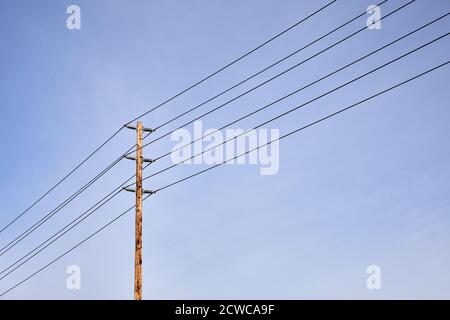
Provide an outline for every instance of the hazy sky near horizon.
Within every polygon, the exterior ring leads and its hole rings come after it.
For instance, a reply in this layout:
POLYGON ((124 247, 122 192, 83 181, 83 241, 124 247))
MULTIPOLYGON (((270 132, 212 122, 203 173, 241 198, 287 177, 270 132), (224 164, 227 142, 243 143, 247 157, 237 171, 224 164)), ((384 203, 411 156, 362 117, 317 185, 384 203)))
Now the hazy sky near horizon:
MULTIPOLYGON (((450 132, 450 70, 448 66, 280 142, 278 174, 261 176, 258 165, 226 165, 156 194, 144 203, 143 240, 144 299, 311 299, 450 298, 450 153, 448 139, 450 132), (366 289, 366 267, 377 264, 381 269, 382 290, 366 289)), ((0 137, 2 153, 0 160, 0 227, 5 225, 59 180, 121 125, 209 74, 326 4, 328 1, 265 0, 231 1, 148 1, 140 0, 12 1, 0 0, 0 137), (68 30, 66 8, 74 3, 81 8, 81 30, 68 30)), ((3 299, 133 299, 134 215, 132 211, 113 225, 8 294, 3 299), (81 267, 81 290, 66 289, 67 267, 74 264, 81 267)), ((381 22, 381 30, 366 30, 290 72, 203 119, 203 129, 216 128, 313 81, 450 11, 448 0, 418 0, 381 22)), ((146 127, 154 127, 209 98, 365 11, 375 1, 339 0, 330 7, 218 75, 142 119, 146 127)), ((284 134, 449 60, 450 44, 448 37, 264 127, 284 134)), ((449 16, 427 28, 248 119, 231 127, 248 129, 450 31, 449 16)), ((135 142, 135 132, 124 130, 111 143, 8 230, 0 234, 0 247, 5 245, 63 201, 135 142)), ((29 237, 0 258, 0 271, 83 212, 133 173, 134 163, 123 161, 29 237)), ((0 282, 0 293, 16 284, 132 205, 135 195, 124 192, 62 238, 0 282)), ((221 104, 366 25, 367 14, 337 32, 212 102, 154 133, 154 138, 221 104)), ((145 189, 154 189, 207 167, 203 165, 184 165, 144 182, 145 189)), ((170 150, 176 144, 167 137, 143 150, 146 157, 153 158, 170 150)), ((390 0, 381 6, 382 17, 408 1, 390 0)), ((172 163, 166 158, 143 171, 146 176, 172 163)))

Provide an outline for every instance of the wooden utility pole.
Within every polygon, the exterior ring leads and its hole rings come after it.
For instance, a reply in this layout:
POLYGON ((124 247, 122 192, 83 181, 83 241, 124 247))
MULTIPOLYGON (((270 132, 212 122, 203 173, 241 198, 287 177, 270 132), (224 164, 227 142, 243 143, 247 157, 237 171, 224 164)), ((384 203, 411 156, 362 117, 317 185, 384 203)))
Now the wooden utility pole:
POLYGON ((152 133, 154 129, 144 128, 141 121, 138 121, 136 127, 130 124, 125 125, 126 128, 136 130, 137 134, 136 153, 136 158, 125 154, 125 158, 136 162, 136 175, 135 190, 128 187, 122 188, 126 191, 135 192, 136 202, 135 207, 136 211, 135 220, 135 266, 134 289, 134 300, 142 300, 142 210, 143 194, 151 195, 155 192, 143 189, 142 184, 143 176, 142 178, 143 163, 145 162, 150 164, 155 161, 143 157, 143 146, 142 142, 143 140, 142 133, 145 132, 152 133))
POLYGON ((135 229, 135 279, 134 286, 135 290, 134 295, 135 300, 142 300, 142 197, 143 193, 142 188, 142 165, 143 161, 142 142, 142 122, 138 120, 137 125, 137 138, 136 161, 136 187, 135 191, 136 201, 135 229))

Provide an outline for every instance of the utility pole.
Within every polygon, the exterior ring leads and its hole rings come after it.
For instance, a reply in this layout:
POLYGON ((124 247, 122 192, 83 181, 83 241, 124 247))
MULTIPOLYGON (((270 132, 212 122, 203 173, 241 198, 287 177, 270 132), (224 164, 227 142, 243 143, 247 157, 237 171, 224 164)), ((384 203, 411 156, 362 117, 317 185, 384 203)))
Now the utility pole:
POLYGON ((125 156, 130 160, 135 160, 136 164, 136 181, 135 190, 131 189, 125 188, 126 191, 135 192, 136 203, 135 208, 135 263, 134 286, 134 300, 142 300, 142 211, 143 193, 150 194, 154 192, 147 190, 143 190, 142 185, 142 169, 143 162, 153 162, 152 160, 143 158, 142 137, 142 131, 153 132, 152 129, 143 128, 141 121, 138 121, 136 127, 130 125, 126 125, 127 128, 136 130, 137 134, 136 151, 136 157, 125 156))
POLYGON ((142 122, 138 120, 137 125, 137 138, 136 161, 136 199, 135 232, 135 277, 134 286, 135 290, 134 294, 135 300, 142 300, 142 162, 143 158, 142 143, 142 122))

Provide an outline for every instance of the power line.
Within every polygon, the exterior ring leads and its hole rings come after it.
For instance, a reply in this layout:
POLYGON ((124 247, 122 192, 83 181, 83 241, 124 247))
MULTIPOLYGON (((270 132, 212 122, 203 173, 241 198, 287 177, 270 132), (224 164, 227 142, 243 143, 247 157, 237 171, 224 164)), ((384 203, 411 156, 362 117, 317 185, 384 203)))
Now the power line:
MULTIPOLYGON (((22 233, 7 244, 0 248, 0 257, 6 253, 23 240, 42 225, 51 218, 55 215, 77 197, 90 186, 98 180, 102 176, 111 169, 115 165, 110 165, 109 167, 102 171, 103 172, 93 179, 87 184, 80 189, 59 205, 27 229, 22 233)), ((123 184, 125 184, 135 176, 133 175, 124 182, 123 184)), ((150 163, 145 165, 144 169, 147 168, 150 163)), ((113 191, 113 192, 121 188, 122 185, 113 191)), ((125 154, 120 158, 118 159, 122 159, 125 154)), ((117 160, 116 164, 121 160, 117 160)))
MULTIPOLYGON (((124 155, 129 155, 136 150, 131 151, 135 145, 128 149, 124 154, 114 161, 103 171, 95 177, 66 200, 56 208, 30 227, 24 232, 13 240, 1 248, 0 249, 0 256, 7 252, 17 244, 21 242, 27 236, 33 232, 57 213, 82 193, 100 178, 116 165, 122 159, 124 155)), ((412 0, 384 17, 386 18, 399 10, 415 1, 416 0, 412 0)), ((365 29, 365 27, 356 32, 358 33, 365 29)), ((155 139, 153 141, 145 145, 155 142, 155 139)), ((274 79, 268 80, 270 81, 274 79)), ((163 137, 159 137, 159 139, 163 137)), ((341 40, 344 41, 345 39, 341 40)))
POLYGON ((80 220, 71 226, 67 224, 63 229, 70 226, 70 228, 61 233, 61 231, 59 231, 49 238, 49 239, 54 238, 52 241, 48 242, 48 239, 38 246, 12 264, 0 271, 0 281, 2 280, 19 268, 24 264, 30 260, 48 247, 67 233, 92 214, 98 210, 118 195, 122 191, 118 189, 118 191, 111 193, 93 206, 89 210, 84 212, 85 215, 88 211, 93 210, 87 215, 86 215, 80 220), (46 245, 40 248, 44 243, 48 243, 46 245), (29 255, 34 252, 35 254, 29 255), (11 270, 7 272, 10 268, 11 270))
MULTIPOLYGON (((66 255, 70 252, 75 249, 94 236, 99 233, 113 223, 119 219, 134 208, 136 206, 132 206, 115 218, 106 224, 95 232, 73 247, 68 251, 67 251, 50 262, 46 265, 35 272, 31 275, 15 285, 7 290, 8 291, 3 292, 0 296, 3 296, 18 286, 27 281, 44 270, 51 265, 66 255)), ((147 195, 143 200, 145 201, 150 195, 147 195)))
MULTIPOLYGON (((76 226, 98 210, 103 206, 110 201, 115 197, 121 192, 121 188, 112 191, 106 196, 92 206, 81 215, 74 220, 70 223, 54 234, 45 241, 36 247, 16 261, 12 264, 0 271, 0 281, 3 279, 22 265, 31 259, 64 235, 76 226), (3 276, 2 275, 17 264, 20 263, 17 267, 3 276), (45 247, 41 247, 47 243, 48 243, 45 247), (48 241, 54 238, 54 241, 48 241), (34 252, 36 253, 31 256, 30 255, 34 252), (80 217, 83 217, 80 221, 80 217), (65 232, 63 229, 67 229, 65 232), (41 249, 37 251, 40 247, 41 249), (29 255, 30 257, 26 259, 29 255), (62 234, 61 231, 64 231, 62 234), (69 229, 66 228, 70 227, 69 229), (24 261, 21 263, 19 262, 24 261)), ((125 184, 124 183, 121 187, 125 184)))
MULTIPOLYGON (((168 136, 177 130, 189 125, 202 118, 222 108, 244 96, 281 76, 289 72, 323 53, 343 42, 349 39, 363 31, 367 29, 367 27, 363 27, 348 36, 345 37, 324 49, 292 66, 282 72, 259 84, 244 92, 237 96, 214 108, 193 119, 174 129, 144 144, 143 144, 142 148, 150 145, 168 136)), ((384 19, 388 18, 388 17, 402 9, 416 1, 417 0, 412 0, 410 1, 381 18, 374 22, 375 23, 384 19)), ((128 153, 128 155, 136 151, 134 150, 128 153)))
MULTIPOLYGON (((439 20, 448 15, 449 14, 447 14, 440 17, 409 33, 380 48, 368 54, 363 57, 356 60, 357 61, 359 61, 373 54, 374 53, 379 51, 394 43, 395 43, 409 35, 410 35, 427 26, 439 20)), ((50 243, 35 254, 22 263, 0 279, 0 280, 7 276, 19 267, 28 261, 40 252, 53 243, 84 220, 93 213, 100 208, 97 208, 87 216, 85 217, 80 221, 79 221, 69 229, 67 230, 57 238, 55 239, 50 243)), ((360 77, 356 79, 358 79, 371 73, 377 70, 390 64, 395 61, 412 53, 448 35, 448 32, 447 34, 436 39, 428 43, 405 54, 400 57, 393 60, 376 69, 371 71, 360 77)), ((16 264, 25 258, 29 253, 23 257, 18 261, 1 272, 0 273, 1 274, 2 274, 16 264)), ((351 65, 356 62, 355 61, 331 73, 332 74, 347 67, 347 66, 351 65)), ((299 108, 299 107, 293 109, 289 111, 282 115, 285 115, 299 108)), ((59 232, 54 235, 47 240, 43 244, 61 232, 60 230, 59 232)), ((218 146, 215 146, 211 148, 202 152, 203 153, 211 149, 213 149, 217 147, 218 146)), ((67 226, 63 228, 63 229, 69 226, 70 226, 74 221, 75 223, 78 218, 72 222, 67 226)), ((223 144, 238 137, 234 137, 234 138, 228 140, 221 144, 223 144)), ((41 245, 31 251, 31 253, 37 249, 42 245, 41 243, 41 245)), ((155 175, 159 173, 157 173, 145 178, 146 179, 155 175)), ((345 84, 346 85, 356 80, 353 80, 345 84)), ((192 156, 191 159, 199 155, 199 154, 192 156)), ((329 94, 329 93, 334 91, 337 89, 335 89, 325 94, 329 94)), ((265 124, 274 120, 270 120, 264 123, 265 124)), ((257 128, 262 125, 260 125, 250 130, 257 128)), ((161 171, 166 171, 167 169, 167 168, 163 170, 161 171)), ((312 101, 307 102, 311 104, 312 101)), ((107 202, 111 199, 109 199, 105 202, 107 202)), ((104 202, 103 204, 99 207, 103 206, 104 202)), ((314 81, 317 82, 318 80, 314 81)), ((313 101, 316 100, 315 98, 313 101)), ((304 106, 305 104, 301 105, 304 106)), ((244 133, 241 134, 245 134, 245 131, 244 133)), ((281 116, 277 117, 278 118, 281 116)))
MULTIPOLYGON (((342 88, 387 66, 427 46, 449 35, 449 32, 425 44, 402 55, 372 70, 331 90, 304 103, 289 110, 258 125, 239 134, 234 137, 229 139, 192 156, 189 158, 177 163, 173 164, 150 175, 141 180, 146 180, 166 171, 167 171, 186 161, 191 160, 200 155, 204 153, 214 149, 231 141, 249 132, 250 131, 255 130, 269 123, 287 115, 295 111, 308 105, 313 102, 318 100, 342 88)), ((261 108, 257 110, 263 110, 261 108)), ((268 106, 262 107, 264 108, 268 106)))
MULTIPOLYGON (((35 201, 0 230, 0 234, 7 229, 30 210, 45 198, 49 194, 74 173, 83 165, 97 153, 108 143, 121 132, 124 127, 129 124, 148 114, 198 86, 211 78, 245 58, 268 44, 306 21, 330 6, 338 0, 333 0, 295 23, 259 45, 209 75, 205 77, 156 106, 143 113, 137 117, 128 122, 120 128, 109 137, 98 147, 85 158, 53 186, 35 201)), ((105 173, 107 172, 119 162, 114 162, 105 169, 105 173)), ((136 145, 133 145, 127 152, 131 150, 136 145)), ((99 178, 97 175, 94 179, 99 178)))
MULTIPOLYGON (((120 185, 109 193, 96 203, 57 232, 16 261, 12 264, 0 271, 0 281, 1 280, 16 270, 22 265, 44 250, 59 239, 85 220, 118 195, 122 190, 125 184, 135 177, 135 175, 133 175, 126 180, 120 185), (19 263, 20 264, 10 272, 3 276, 1 276, 3 274, 13 267, 19 263), (26 260, 22 263, 19 262, 26 260), (29 255, 34 254, 31 256, 29 255)), ((150 164, 145 164, 144 169, 149 165, 150 164)))
MULTIPOLYGON (((73 194, 56 208, 50 212, 33 225, 26 230, 21 234, 0 249, 0 257, 7 252, 17 244, 47 221, 62 209, 76 198, 94 183, 110 170, 123 159, 124 155, 128 155, 135 145, 134 145, 125 152, 126 153, 115 160, 105 169, 73 194)), ((293 28, 302 22, 298 22, 298 23, 285 30, 281 33, 265 42, 265 44, 261 45, 259 48, 275 39, 293 28)), ((327 5, 316 11, 307 17, 300 21, 305 21, 325 8, 335 1, 333 1, 327 5)), ((156 107, 160 107, 170 101, 167 101, 156 107)), ((234 63, 240 60, 237 58, 234 63)), ((241 60, 246 56, 241 56, 241 60)), ((256 49, 251 52, 257 51, 256 49)), ((148 136, 147 134, 144 138, 148 136)), ((231 64, 227 65, 230 66, 231 64)))
MULTIPOLYGON (((444 17, 443 15, 442 17, 435 20, 431 22, 384 46, 362 57, 343 67, 338 69, 331 73, 289 94, 257 110, 231 123, 232 124, 237 122, 276 103, 316 83, 321 81, 330 76, 362 60, 381 50, 420 30, 444 17)), ((0 272, 0 275, 38 249, 47 242, 72 225, 71 229, 80 223, 92 214, 98 210, 94 208, 105 199, 107 203, 111 198, 106 200, 110 195, 117 191, 120 191, 122 186, 134 177, 133 175, 126 181, 87 210, 74 220, 48 239, 32 250, 26 255, 7 268, 0 272), (78 221, 81 217, 82 220, 78 221), (90 211, 92 211, 88 214, 86 214, 90 211), (94 209, 93 211, 90 210, 94 209)), ((144 179, 147 179, 170 169, 181 163, 180 162, 151 175, 144 179)), ((155 159, 155 161, 161 158, 170 154, 170 152, 166 153, 166 154, 155 159)), ((198 155, 198 154, 191 157, 191 159, 198 155)), ((65 231, 61 236, 65 234, 65 231)), ((229 125, 228 123, 225 127, 229 125)), ((183 145, 180 149, 184 147, 183 145)), ((206 149, 203 153, 207 151, 206 149)), ((217 131, 222 129, 218 129, 217 131)), ((41 252, 42 250, 38 251, 41 252)))
POLYGON ((173 97, 154 107, 143 113, 129 122, 130 123, 135 121, 143 117, 153 111, 154 111, 175 98, 207 80, 236 63, 263 47, 284 34, 311 18, 338 0, 333 0, 324 6, 294 24, 253 49, 244 54, 213 73, 194 84, 173 97))
MULTIPOLYGON (((53 186, 28 207, 12 220, 0 230, 0 234, 7 229, 36 205, 56 188, 76 171, 85 163, 92 157, 110 141, 123 129, 123 127, 119 129, 97 148, 83 160, 53 186)), ((133 146, 130 150, 134 147, 133 146)))
MULTIPOLYGON (((61 203, 55 208, 48 213, 19 235, 5 245, 0 249, 0 256, 4 255, 7 252, 33 232, 50 219, 75 199, 82 193, 116 165, 124 157, 120 157, 107 167, 102 172, 92 179, 86 184, 79 189, 68 198, 61 203)), ((131 150, 132 148, 128 149, 131 150)))
MULTIPOLYGON (((364 10, 362 13, 349 20, 337 27, 319 37, 305 45, 273 63, 248 77, 214 96, 180 114, 177 116, 155 127, 155 131, 167 125, 189 113, 216 99, 217 98, 241 85, 263 73, 304 50, 332 34, 343 28, 354 21, 368 13, 364 10)), ((388 0, 384 0, 376 6, 382 6, 388 0)))
MULTIPOLYGON (((292 92, 241 117, 231 122, 226 124, 220 128, 213 131, 189 143, 187 143, 173 150, 163 154, 154 158, 153 161, 154 162, 169 155, 173 152, 180 150, 221 130, 225 129, 225 128, 251 116, 261 111, 266 109, 279 102, 331 76, 353 65, 390 46, 402 40, 431 25, 448 16, 450 13, 447 13, 443 15, 410 32, 371 52, 349 63, 344 66, 339 68, 328 74, 292 92)), ((183 162, 180 162, 155 173, 145 178, 144 180, 147 179, 174 167, 183 162)), ((201 154, 197 154, 184 161, 190 160, 201 154)), ((218 145, 217 146, 227 143, 225 142, 218 145)), ((209 151, 205 150, 204 152, 209 151)))
MULTIPOLYGON (((158 191, 162 190, 169 187, 170 185, 166 185, 168 186, 165 186, 157 190, 158 191)), ((180 182, 182 181, 179 181, 177 182, 170 184, 172 185, 180 182)), ((405 6, 413 2, 414 2, 414 0, 412 1, 405 5, 405 6)), ((183 178, 183 181, 187 179, 186 177, 184 180, 183 178)), ((101 206, 107 202, 106 200, 106 202, 101 205, 101 206)), ((128 210, 128 211, 132 209, 133 207, 128 210)), ((391 15, 393 13, 396 11, 392 12, 391 15)), ((400 8, 396 10, 402 9, 400 8)), ((199 174, 198 172, 196 175, 199 174)), ((89 239, 88 237, 86 240, 89 239)), ((388 15, 386 17, 390 15, 391 14, 388 15)), ((95 209, 96 210, 99 208, 95 209)), ((363 29, 365 29, 364 27, 363 29)), ((124 212, 123 214, 125 214, 124 212)), ((380 18, 380 20, 381 20, 381 19, 380 18)), ((138 118, 137 117, 137 119, 138 119, 138 118)), ((283 137, 284 137, 284 136, 283 135, 283 137)), ((261 146, 260 145, 260 147, 261 147, 261 146)), ((211 169, 211 168, 210 167, 210 169, 211 169)), ((114 194, 114 196, 115 196, 115 195, 114 194)), ((109 201, 109 200, 108 199, 108 201, 109 201)), ((114 221, 115 221, 115 220, 114 219, 114 221)), ((100 229, 100 231, 101 231, 101 230, 100 229)), ((94 233, 94 235, 95 235, 95 234, 94 233)), ((92 236, 93 236, 93 235, 92 234, 92 236)), ((2 293, 2 295, 3 295, 3 294, 2 293)))
POLYGON ((307 125, 297 129, 268 142, 250 150, 240 154, 232 158, 208 168, 200 171, 196 173, 175 181, 164 186, 154 190, 154 193, 164 190, 182 182, 192 178, 209 171, 222 165, 226 163, 234 160, 251 152, 255 151, 272 143, 283 139, 321 122, 322 122, 339 114, 353 108, 378 96, 394 89, 411 81, 431 72, 444 66, 450 63, 450 59, 445 62, 439 65, 422 73, 402 82, 360 101, 356 103, 331 114, 307 125))
MULTIPOLYGON (((165 168, 142 179, 146 180, 159 174, 169 170, 186 161, 194 158, 199 155, 216 148, 247 133, 293 112, 338 90, 391 64, 447 36, 448 36, 449 32, 424 44, 380 66, 333 89, 281 114, 262 123, 242 133, 219 144, 209 148, 189 158, 165 168)), ((339 68, 332 72, 285 96, 248 114, 232 122, 235 123, 268 107, 283 99, 308 87, 358 62, 386 48, 436 22, 449 15, 450 13, 447 13, 404 35, 377 49, 339 68)), ((69 226, 74 223, 98 204, 97 202, 96 204, 74 220, 57 233, 48 239, 19 260, 23 259, 48 241, 69 226)), ((112 193, 118 190, 126 183, 134 177, 133 175, 99 202, 101 202, 112 193)), ((75 226, 96 211, 96 209, 76 224, 75 226)), ((181 147, 179 149, 191 144, 200 139, 205 138, 203 137, 181 147)), ((214 131, 212 134, 231 124, 228 124, 223 127, 214 131)), ((164 155, 157 158, 155 159, 161 159, 164 155)), ((4 273, 4 269, 0 274, 4 273)), ((166 155, 170 154, 170 152, 165 154, 166 155)), ((7 268, 8 270, 12 265, 7 268)), ((130 187, 130 185, 125 187, 130 187)))
MULTIPOLYGON (((204 173, 220 166, 239 157, 244 156, 249 153, 255 151, 272 143, 283 139, 306 129, 312 126, 338 115, 372 99, 395 89, 434 71, 445 66, 450 63, 450 59, 445 62, 415 76, 368 97, 329 115, 313 122, 305 126, 301 127, 267 143, 232 158, 189 176, 166 185, 156 190, 158 192, 171 187, 182 182, 204 173)), ((125 211, 92 234, 54 259, 50 262, 36 271, 26 278, 11 287, 2 293, 0 295, 3 296, 20 285, 32 278, 65 256, 102 231, 108 227, 134 208, 134 206, 125 211)), ((143 199, 145 200, 150 196, 147 196, 143 199)))

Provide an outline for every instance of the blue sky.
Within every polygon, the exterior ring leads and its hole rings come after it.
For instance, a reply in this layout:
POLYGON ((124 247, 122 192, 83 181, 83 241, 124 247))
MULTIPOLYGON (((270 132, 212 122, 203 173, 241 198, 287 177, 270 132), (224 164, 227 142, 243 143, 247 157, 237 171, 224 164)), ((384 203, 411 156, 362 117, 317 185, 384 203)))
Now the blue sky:
MULTIPOLYGON (((264 299, 355 298, 359 299, 402 298, 450 298, 450 199, 450 154, 447 141, 450 120, 448 83, 450 74, 448 66, 344 114, 280 142, 280 172, 275 176, 261 176, 257 165, 224 166, 158 194, 144 203, 144 299, 264 299), (368 290, 366 268, 373 263, 381 267, 382 290, 368 290)), ((196 1, 104 1, 0 1, 0 136, 3 153, 0 159, 0 225, 6 224, 63 176, 124 123, 224 65, 324 5, 328 1, 196 1), (66 29, 66 8, 73 3, 81 7, 81 30, 66 29)), ((10 299, 131 299, 133 295, 134 217, 131 213, 94 238, 3 298, 10 299), (81 290, 66 289, 66 268, 70 265, 81 266, 81 290)), ((203 120, 204 127, 216 128, 286 94, 450 11, 450 2, 443 0, 419 0, 382 22, 382 30, 365 31, 203 120)), ((214 95, 304 45, 360 13, 375 1, 339 0, 329 8, 216 77, 142 119, 146 127, 154 127, 214 95)), ((446 38, 303 109, 264 127, 286 133, 448 60, 450 42, 446 38)), ((233 127, 246 129, 360 75, 448 31, 450 25, 448 17, 389 48, 233 127)), ((124 131, 91 161, 0 236, 0 244, 6 244, 64 200, 132 144, 135 139, 133 131, 124 131)), ((133 163, 124 161, 18 246, 0 258, 2 269, 73 219, 133 173, 133 163)), ((123 193, 30 262, 0 282, 0 291, 5 291, 133 204, 133 194, 123 193)), ((367 16, 357 21, 260 76, 162 130, 161 134, 229 99, 364 26, 367 16)), ((146 189, 154 189, 206 167, 201 165, 185 165, 145 182, 146 189)), ((175 143, 166 138, 143 151, 150 158, 170 150, 175 143)), ((380 8, 383 16, 408 1, 390 0, 380 8)), ((147 175, 171 163, 169 158, 146 169, 147 175)))

